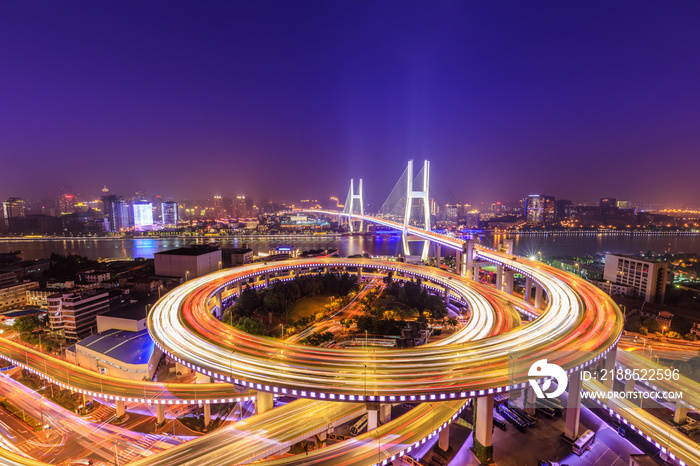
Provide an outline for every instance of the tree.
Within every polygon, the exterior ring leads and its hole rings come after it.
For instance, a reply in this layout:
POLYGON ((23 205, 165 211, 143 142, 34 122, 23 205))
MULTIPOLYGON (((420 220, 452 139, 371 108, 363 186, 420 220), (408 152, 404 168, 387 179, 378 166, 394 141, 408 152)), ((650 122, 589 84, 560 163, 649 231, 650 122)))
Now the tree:
POLYGON ((31 333, 36 329, 44 328, 44 322, 36 315, 27 315, 16 318, 12 326, 13 330, 20 334, 31 333))
POLYGON ((638 333, 643 336, 647 336, 649 332, 648 331, 647 327, 641 326, 640 326, 638 330, 638 333))
POLYGON ((450 317, 447 322, 449 326, 454 327, 456 327, 458 324, 458 320, 454 317, 450 317))
POLYGON ((364 315, 358 317, 356 322, 358 331, 361 332, 367 331, 368 332, 374 332, 374 318, 370 315, 364 315))
POLYGON ((266 327, 260 319, 248 317, 241 317, 233 323, 233 327, 243 332, 255 335, 266 335, 266 327))

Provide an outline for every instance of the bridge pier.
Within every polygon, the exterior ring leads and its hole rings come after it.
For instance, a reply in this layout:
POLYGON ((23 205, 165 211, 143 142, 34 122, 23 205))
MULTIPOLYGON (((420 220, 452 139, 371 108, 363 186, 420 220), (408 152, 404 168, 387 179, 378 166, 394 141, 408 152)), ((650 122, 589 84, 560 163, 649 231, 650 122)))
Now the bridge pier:
POLYGON ((366 402, 367 416, 367 432, 376 429, 378 426, 378 419, 380 408, 380 402, 366 402))
POLYGON ((606 355, 604 364, 605 376, 603 383, 608 390, 612 390, 615 379, 614 375, 615 373, 615 367, 616 359, 617 347, 613 347, 606 355))
POLYGON ((392 409, 392 405, 388 403, 384 403, 386 404, 381 404, 379 408, 379 419, 383 425, 391 421, 392 409))
POLYGON ((565 417, 565 429, 564 436, 568 439, 574 441, 580 436, 580 421, 581 399, 581 389, 582 385, 581 378, 581 374, 580 370, 569 374, 568 389, 568 396, 565 417))
POLYGON ((446 305, 450 304, 449 303, 449 300, 450 292, 449 288, 446 287, 444 290, 444 300, 446 305))
POLYGON ((116 417, 121 417, 125 415, 125 402, 122 400, 117 400, 115 404, 116 406, 116 417))
POLYGON ((441 450, 446 452, 449 448, 450 425, 449 422, 446 427, 445 427, 439 432, 438 445, 441 450))
POLYGON ((362 279, 362 267, 357 267, 357 278, 358 284, 362 279))
POLYGON ((506 270, 505 273, 505 292, 512 295, 514 292, 514 278, 515 272, 510 270, 506 270))
POLYGON ((532 288, 532 284, 533 284, 532 280, 530 277, 526 277, 526 281, 524 291, 524 301, 529 304, 530 304, 530 300, 532 288))
POLYGON ((493 422, 494 394, 477 397, 474 400, 474 406, 473 439, 474 439, 472 451, 480 463, 485 464, 490 464, 494 462, 493 457, 493 449, 492 440, 493 422))
POLYGON ((534 415, 536 411, 536 395, 534 391, 530 385, 524 391, 523 408, 526 413, 530 415, 534 415))
POLYGON ((165 421, 165 405, 163 404, 158 404, 156 405, 157 411, 157 425, 162 425, 165 421))
POLYGON ((678 425, 684 425, 687 421, 687 414, 688 408, 679 401, 676 401, 675 404, 673 422, 678 425))
POLYGON ((176 362, 176 373, 180 373, 182 375, 189 374, 189 368, 188 368, 184 365, 178 362, 176 362))
POLYGON ((496 289, 499 291, 503 291, 504 266, 501 264, 497 264, 496 281, 496 289))
POLYGON ((215 314, 218 319, 221 320, 223 315, 222 298, 222 291, 218 291, 215 296, 215 301, 216 309, 215 314))
POLYGON ((460 250, 456 250, 455 253, 455 273, 458 275, 462 275, 462 268, 461 264, 462 258, 462 253, 460 250))
POLYGON ((463 252, 466 257, 466 274, 471 278, 478 281, 478 273, 474 278, 473 273, 473 265, 474 263, 473 258, 474 240, 469 240, 465 241, 467 242, 463 245, 463 252))
POLYGON ((436 265, 439 269, 440 266, 441 260, 441 246, 440 244, 436 244, 436 265))
POLYGON ((242 291, 242 281, 239 280, 237 283, 238 298, 239 296, 240 298, 242 291))
POLYGON ((266 288, 269 287, 270 283, 270 275, 271 274, 267 273, 265 275, 265 286, 266 288))
POLYGON ((543 288, 540 284, 536 283, 535 284, 535 308, 538 309, 542 309, 543 301, 543 288))
POLYGON ((507 238, 502 241, 503 248, 506 254, 511 255, 513 254, 514 248, 514 240, 511 238, 507 238))
POLYGON ((475 281, 479 282, 480 266, 478 262, 473 262, 471 274, 471 278, 475 281))
POLYGON ((255 406, 256 414, 261 414, 268 411, 274 407, 274 398, 272 393, 257 391, 256 395, 255 406))
POLYGON ((211 423, 211 404, 206 402, 203 406, 204 422, 204 428, 208 427, 211 423))

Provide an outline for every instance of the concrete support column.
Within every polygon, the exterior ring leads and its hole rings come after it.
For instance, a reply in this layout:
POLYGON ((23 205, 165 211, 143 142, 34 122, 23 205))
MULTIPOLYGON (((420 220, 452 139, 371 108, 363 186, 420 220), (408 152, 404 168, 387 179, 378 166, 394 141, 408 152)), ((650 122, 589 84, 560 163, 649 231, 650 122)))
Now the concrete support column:
POLYGON ((507 238, 509 239, 504 239, 502 243, 505 253, 509 255, 512 255, 514 250, 514 240, 511 238, 507 238))
POLYGON ((267 273, 265 275, 265 286, 268 287, 269 287, 270 283, 270 275, 271 274, 267 273))
POLYGON ((471 276, 473 280, 478 282, 479 281, 480 265, 479 267, 478 263, 474 263, 472 269, 472 274, 471 276))
POLYGON ((222 291, 218 291, 215 296, 215 301, 216 309, 215 313, 218 319, 221 320, 223 315, 222 296, 222 291))
POLYGON ((450 425, 451 424, 449 424, 439 432, 439 434, 438 447, 443 451, 447 451, 449 448, 450 425))
POLYGON ((379 419, 383 425, 391 421, 392 408, 392 404, 382 404, 380 405, 379 414, 379 419))
POLYGON ((270 410, 274 407, 274 398, 272 393, 257 391, 256 396, 255 406, 256 410, 256 414, 260 414, 270 410))
POLYGON ((472 450, 479 461, 483 464, 493 463, 493 447, 492 443, 493 421, 494 395, 487 395, 475 398, 474 417, 473 429, 474 443, 472 450))
POLYGON ((242 292, 242 281, 238 281, 237 284, 237 289, 239 298, 242 292))
POLYGON ((441 246, 440 244, 436 244, 436 265, 439 269, 440 266, 441 260, 441 246))
POLYGON ((362 278, 362 267, 358 267, 357 270, 357 281, 360 282, 362 278))
POLYGON ((446 305, 450 304, 449 303, 449 300, 450 292, 449 288, 445 288, 444 293, 444 300, 446 305))
POLYGON ((527 387, 524 391, 523 407, 526 413, 530 415, 534 415, 536 411, 536 395, 532 387, 527 387))
POLYGON ((528 303, 529 305, 530 301, 531 293, 532 289, 532 285, 533 283, 531 278, 530 277, 526 277, 526 281, 524 291, 524 301, 528 303))
POLYGON ((458 276, 462 274, 462 269, 461 265, 462 259, 462 253, 460 250, 456 250, 455 255, 455 272, 458 276))
POLYGON ((204 417, 204 426, 207 427, 211 424, 211 404, 206 403, 203 405, 204 417))
POLYGON ((608 352, 605 357, 604 367, 605 371, 605 378, 603 381, 603 383, 608 390, 612 390, 615 377, 614 378, 615 367, 617 348, 615 347, 608 352))
POLYGON ((500 291, 504 290, 503 289, 503 282, 504 268, 502 264, 498 264, 497 266, 496 279, 496 289, 500 291))
POLYGON ((125 415, 125 404, 123 400, 117 400, 116 403, 116 415, 117 417, 121 417, 125 415))
POLYGON ((514 292, 514 278, 515 272, 509 270, 505 272, 505 292, 512 295, 514 292))
POLYGON ((542 309, 543 299, 543 289, 541 285, 537 283, 535 285, 535 308, 538 309, 542 309))
POLYGON ((682 404, 677 400, 675 404, 673 422, 678 425, 682 425, 686 423, 687 419, 686 418, 688 410, 686 406, 682 404))
POLYGON ((580 370, 569 374, 568 391, 568 397, 565 416, 565 437, 571 440, 576 440, 580 434, 580 420, 581 398, 581 388, 582 384, 580 370))
POLYGON ((377 428, 378 426, 378 418, 379 414, 380 406, 379 402, 367 402, 366 405, 368 419, 367 417, 367 430, 368 432, 377 428))
MULTIPOLYGON (((473 258, 474 240, 467 240, 463 250, 466 257, 465 259, 466 265, 466 270, 468 274, 472 274, 473 262, 473 258)), ((478 275, 475 277, 469 277, 473 279, 478 280, 478 275)))
POLYGON ((180 373, 180 374, 184 375, 189 373, 189 368, 188 368, 184 365, 183 365, 178 362, 176 362, 176 373, 180 373))
POLYGON ((157 406, 156 404, 157 412, 157 425, 162 425, 165 421, 165 405, 163 404, 158 404, 157 406))
POLYGON ((626 393, 630 393, 634 392, 635 388, 635 380, 632 378, 630 378, 625 380, 624 385, 624 390, 626 393))

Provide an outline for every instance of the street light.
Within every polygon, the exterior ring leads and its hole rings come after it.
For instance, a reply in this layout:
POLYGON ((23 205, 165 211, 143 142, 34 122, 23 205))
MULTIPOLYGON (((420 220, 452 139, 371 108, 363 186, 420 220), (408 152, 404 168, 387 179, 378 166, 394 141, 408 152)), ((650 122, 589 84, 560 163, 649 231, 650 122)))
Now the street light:
POLYGON ((184 281, 188 281, 188 276, 190 272, 188 271, 186 271, 186 280, 184 281))

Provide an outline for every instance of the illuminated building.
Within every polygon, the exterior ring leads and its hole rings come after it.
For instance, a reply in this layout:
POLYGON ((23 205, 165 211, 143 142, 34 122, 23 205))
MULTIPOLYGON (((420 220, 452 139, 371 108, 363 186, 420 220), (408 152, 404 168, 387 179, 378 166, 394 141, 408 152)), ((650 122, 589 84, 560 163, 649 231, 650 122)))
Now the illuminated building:
POLYGON ((108 221, 109 230, 113 232, 120 232, 128 230, 129 226, 129 207, 127 202, 123 198, 113 195, 112 195, 102 197, 103 205, 103 212, 108 221))
POLYGON ((140 231, 149 230, 153 229, 153 210, 151 202, 138 202, 133 204, 133 212, 134 224, 135 230, 140 231))
POLYGON ((163 202, 161 205, 161 216, 164 227, 169 228, 176 228, 179 220, 178 209, 178 202, 163 202))
POLYGON ((555 212, 555 200, 553 196, 539 195, 529 195, 525 201, 525 213, 526 221, 530 224, 544 224, 552 222, 554 220, 555 212))
POLYGON ((604 280, 620 285, 632 286, 636 294, 643 297, 647 302, 663 304, 666 288, 668 269, 668 263, 653 261, 631 256, 622 255, 606 254, 604 274, 603 275, 604 280))

